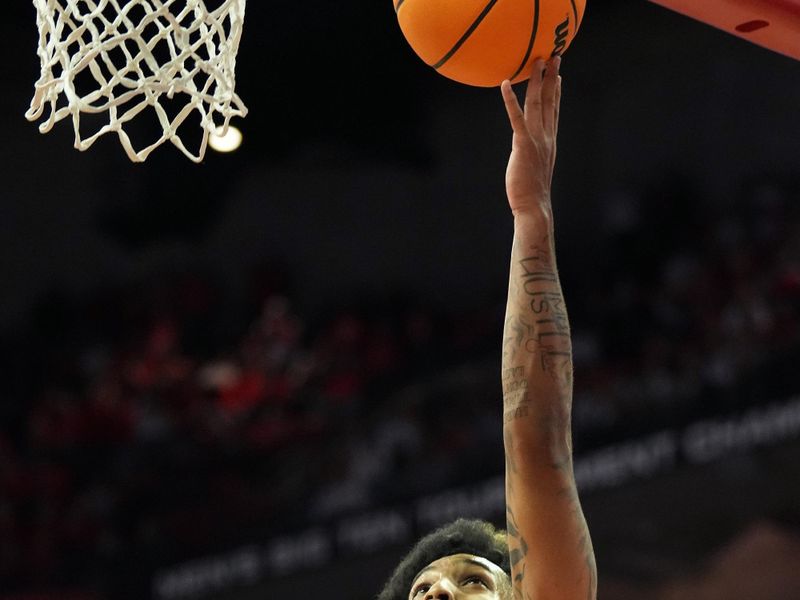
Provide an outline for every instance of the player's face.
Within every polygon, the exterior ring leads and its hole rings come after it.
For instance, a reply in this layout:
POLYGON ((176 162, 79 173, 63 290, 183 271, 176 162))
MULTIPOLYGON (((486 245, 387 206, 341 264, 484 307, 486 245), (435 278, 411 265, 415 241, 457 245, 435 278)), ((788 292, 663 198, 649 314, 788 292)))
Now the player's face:
POLYGON ((438 559, 420 571, 414 580, 408 595, 408 600, 505 600, 509 587, 507 575, 495 564, 484 558, 467 554, 457 554, 438 559))

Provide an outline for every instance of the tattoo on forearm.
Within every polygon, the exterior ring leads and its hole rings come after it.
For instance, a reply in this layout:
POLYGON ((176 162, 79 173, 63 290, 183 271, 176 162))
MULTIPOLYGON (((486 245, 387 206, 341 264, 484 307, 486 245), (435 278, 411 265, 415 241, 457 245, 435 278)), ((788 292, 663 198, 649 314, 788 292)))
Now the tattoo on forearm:
POLYGON ((515 600, 522 600, 530 598, 529 594, 524 594, 523 587, 525 576, 526 565, 525 560, 529 550, 528 544, 520 532, 510 504, 507 504, 507 534, 510 562, 513 580, 512 582, 514 597, 515 600))
POLYGON ((593 600, 596 598, 597 586, 597 570, 595 557, 590 535, 586 521, 581 506, 577 490, 574 485, 563 489, 560 494, 567 497, 569 502, 569 508, 572 519, 573 526, 577 529, 578 537, 578 550, 584 562, 586 568, 587 586, 587 600, 593 600))
POLYGON ((504 329, 503 352, 503 359, 509 361, 513 361, 517 358, 517 353, 524 347, 531 334, 531 325, 526 322, 520 317, 515 315, 511 315, 506 320, 504 329))
POLYGON ((565 304, 552 254, 550 235, 545 235, 539 244, 530 248, 528 256, 518 261, 519 268, 512 273, 512 289, 516 288, 517 293, 512 296, 512 304, 523 292, 530 310, 530 323, 512 309, 506 321, 503 357, 508 360, 516 360, 519 349, 523 347, 528 354, 539 355, 541 369, 562 383, 571 383, 571 376, 566 378, 567 365, 571 362, 570 328, 565 304), (522 280, 522 290, 516 287, 516 279, 522 280))
POLYGON ((519 260, 517 269, 512 270, 512 282, 520 281, 516 296, 510 296, 509 310, 504 329, 503 360, 504 368, 502 375, 504 407, 503 422, 508 425, 517 420, 536 417, 537 423, 552 451, 552 467, 560 470, 571 466, 570 405, 573 374, 569 324, 565 305, 553 259, 549 235, 544 235, 538 244, 529 249, 527 258, 519 260), (531 370, 538 364, 539 369, 555 382, 558 396, 552 406, 533 409, 533 395, 528 385, 533 381, 531 370))
POLYGON ((503 386, 503 395, 506 400, 507 405, 516 405, 523 401, 527 391, 529 383, 523 366, 516 366, 518 367, 506 368, 503 372, 502 380, 503 386))
POLYGON ((527 396, 523 403, 511 409, 504 411, 504 424, 508 424, 516 420, 528 417, 529 415, 529 409, 527 396))
POLYGON ((543 282, 558 283, 558 278, 552 263, 551 256, 551 252, 549 248, 549 235, 542 240, 544 244, 532 247, 531 252, 529 256, 519 261, 523 271, 523 277, 525 290, 529 293, 532 285, 538 282, 543 282))
POLYGON ((509 423, 514 420, 528 416, 528 405, 530 401, 528 393, 528 387, 529 383, 523 366, 504 369, 502 377, 503 385, 504 413, 504 423, 509 423))
POLYGON ((527 297, 533 323, 528 323, 518 314, 510 314, 505 323, 504 347, 519 347, 523 341, 541 343, 554 336, 568 338, 570 334, 566 308, 556 270, 549 251, 545 247, 548 238, 545 238, 543 246, 534 246, 530 251, 530 256, 519 261, 519 272, 513 273, 511 279, 512 297, 518 297, 520 292, 516 279, 522 280, 522 290, 527 297))
POLYGON ((573 378, 573 371, 571 351, 563 351, 550 346, 541 345, 539 348, 540 361, 542 370, 567 389, 571 389, 573 378))

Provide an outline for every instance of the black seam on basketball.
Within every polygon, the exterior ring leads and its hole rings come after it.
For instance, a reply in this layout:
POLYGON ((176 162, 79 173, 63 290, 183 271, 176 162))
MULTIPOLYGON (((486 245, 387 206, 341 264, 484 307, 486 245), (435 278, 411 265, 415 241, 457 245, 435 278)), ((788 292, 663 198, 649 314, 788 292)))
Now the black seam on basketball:
POLYGON ((517 78, 529 60, 535 40, 537 35, 539 22, 539 0, 534 0, 534 18, 531 36, 528 45, 525 55, 520 65, 515 72, 508 80, 512 81, 517 78))
POLYGON ((436 70, 440 69, 461 47, 485 18, 491 10, 498 0, 490 0, 489 2, 480 14, 467 30, 451 49, 451 50, 446 53, 444 57, 432 66, 436 70))
POLYGON ((400 7, 404 2, 406 0, 398 0, 398 1, 395 7, 395 11, 398 12, 400 8, 400 7))
MULTIPOLYGON (((570 0, 572 6, 574 17, 575 29, 576 33, 579 26, 579 18, 575 0, 570 0)), ((400 0, 401 3, 405 0, 400 0)))

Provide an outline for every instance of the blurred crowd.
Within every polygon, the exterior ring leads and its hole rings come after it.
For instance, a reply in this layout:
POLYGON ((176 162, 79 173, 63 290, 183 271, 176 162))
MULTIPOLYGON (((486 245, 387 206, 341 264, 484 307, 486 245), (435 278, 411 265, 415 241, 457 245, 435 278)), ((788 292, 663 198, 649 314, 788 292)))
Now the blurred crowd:
POLYGON ((628 193, 610 194, 605 203, 604 238, 607 244, 602 265, 595 271, 595 289, 583 291, 591 296, 585 304, 592 313, 585 327, 577 327, 576 362, 581 379, 575 406, 589 411, 587 419, 621 419, 629 426, 630 418, 663 421, 698 411, 698 397, 706 411, 728 410, 752 398, 786 393, 792 371, 785 368, 786 359, 796 352, 800 313, 800 204, 787 186, 761 182, 747 186, 741 198, 726 198, 714 205, 677 179, 646 192, 644 201, 628 193))
MULTIPOLYGON (((216 277, 198 273, 167 276, 141 284, 100 289, 85 299, 56 295, 42 301, 31 327, 7 337, 0 442, 0 588, 16 589, 97 581, 138 560, 157 564, 252 540, 309 520, 320 520, 495 474, 501 469, 499 358, 505 291, 499 289, 496 304, 457 314, 402 296, 345 301, 316 315, 304 311, 278 267, 259 270, 247 300, 231 304, 216 277)), ((574 422, 577 450, 704 410, 722 410, 755 395, 768 396, 796 391, 781 364, 800 355, 800 205, 785 186, 760 184, 718 210, 681 190, 665 186, 649 196, 619 191, 607 196, 591 273, 561 262, 573 326, 576 375, 574 422)))

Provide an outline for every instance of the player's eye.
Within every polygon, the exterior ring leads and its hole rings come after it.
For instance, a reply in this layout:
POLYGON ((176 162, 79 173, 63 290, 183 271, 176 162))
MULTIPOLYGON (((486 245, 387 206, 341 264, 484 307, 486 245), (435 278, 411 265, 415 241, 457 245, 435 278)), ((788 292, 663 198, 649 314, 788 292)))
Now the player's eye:
POLYGON ((426 592, 430 589, 430 585, 426 583, 418 585, 414 590, 414 592, 413 596, 415 597, 420 594, 426 592))
POLYGON ((489 587, 485 581, 482 577, 475 575, 467 577, 464 581, 464 585, 481 585, 484 587, 489 587))

